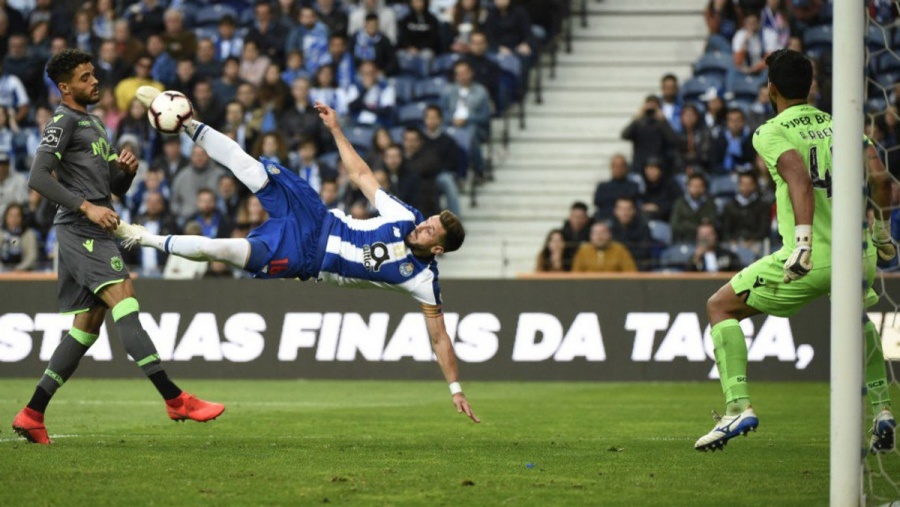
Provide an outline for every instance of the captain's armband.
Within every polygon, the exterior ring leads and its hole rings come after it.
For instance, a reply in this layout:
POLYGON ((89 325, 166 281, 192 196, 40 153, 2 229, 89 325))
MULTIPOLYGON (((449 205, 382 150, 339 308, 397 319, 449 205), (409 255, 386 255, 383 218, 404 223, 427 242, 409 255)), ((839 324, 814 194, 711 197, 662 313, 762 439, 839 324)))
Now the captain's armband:
POLYGON ((426 317, 431 318, 436 318, 442 316, 442 307, 439 305, 421 304, 422 311, 426 317))

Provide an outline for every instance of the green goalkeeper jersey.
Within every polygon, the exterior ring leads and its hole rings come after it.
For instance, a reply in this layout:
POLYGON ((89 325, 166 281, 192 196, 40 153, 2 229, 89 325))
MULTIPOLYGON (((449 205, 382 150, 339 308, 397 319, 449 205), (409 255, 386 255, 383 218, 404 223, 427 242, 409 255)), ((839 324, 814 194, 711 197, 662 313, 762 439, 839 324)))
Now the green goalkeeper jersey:
MULTIPOLYGON (((814 269, 831 266, 832 184, 832 161, 833 127, 831 115, 807 104, 800 104, 788 108, 758 128, 753 137, 753 146, 764 161, 775 183, 778 229, 783 241, 783 248, 775 254, 778 259, 786 259, 794 248, 795 239, 794 228, 794 213, 787 185, 778 173, 777 162, 781 155, 791 150, 796 150, 802 158, 810 174, 814 186, 815 206, 813 226, 812 260, 814 269)), ((874 248, 867 235, 868 255, 874 255, 874 248)), ((850 170, 862 170, 856 166, 850 170)))

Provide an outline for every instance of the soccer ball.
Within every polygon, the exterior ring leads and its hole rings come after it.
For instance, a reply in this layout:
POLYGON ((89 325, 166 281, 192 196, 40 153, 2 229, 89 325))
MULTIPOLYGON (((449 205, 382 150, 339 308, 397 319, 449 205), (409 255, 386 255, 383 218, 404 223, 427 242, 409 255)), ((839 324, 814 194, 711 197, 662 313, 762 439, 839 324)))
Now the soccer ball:
POLYGON ((180 132, 186 123, 190 121, 193 115, 193 109, 190 101, 184 94, 174 91, 166 91, 159 94, 151 103, 148 110, 148 119, 155 129, 164 134, 176 134, 180 132))

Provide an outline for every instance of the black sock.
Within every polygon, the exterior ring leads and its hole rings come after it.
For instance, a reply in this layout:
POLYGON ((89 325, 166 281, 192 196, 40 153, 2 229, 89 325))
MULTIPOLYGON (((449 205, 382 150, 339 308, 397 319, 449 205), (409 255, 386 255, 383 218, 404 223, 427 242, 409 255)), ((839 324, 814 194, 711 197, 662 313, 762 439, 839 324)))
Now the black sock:
POLYGON ((183 391, 179 388, 170 380, 165 371, 159 371, 148 376, 148 377, 166 401, 179 397, 182 392, 183 391))
POLYGON ((41 387, 37 387, 31 399, 27 405, 27 407, 40 413, 44 413, 51 399, 51 395, 41 387))

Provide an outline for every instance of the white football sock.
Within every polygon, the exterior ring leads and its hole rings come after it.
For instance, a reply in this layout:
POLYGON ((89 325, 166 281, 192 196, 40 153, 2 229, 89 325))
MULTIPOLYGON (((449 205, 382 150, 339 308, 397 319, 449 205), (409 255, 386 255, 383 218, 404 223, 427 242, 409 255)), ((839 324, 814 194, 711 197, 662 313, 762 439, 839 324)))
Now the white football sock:
POLYGON ((250 242, 245 239, 212 239, 201 236, 191 235, 175 235, 163 236, 147 234, 141 237, 140 244, 195 261, 221 261, 243 269, 249 257, 250 251, 250 242))
POLYGON ((269 179, 262 164, 244 151, 234 140, 202 123, 193 120, 185 128, 185 132, 192 138, 197 145, 203 148, 212 159, 231 170, 234 174, 254 194, 264 187, 269 179))

